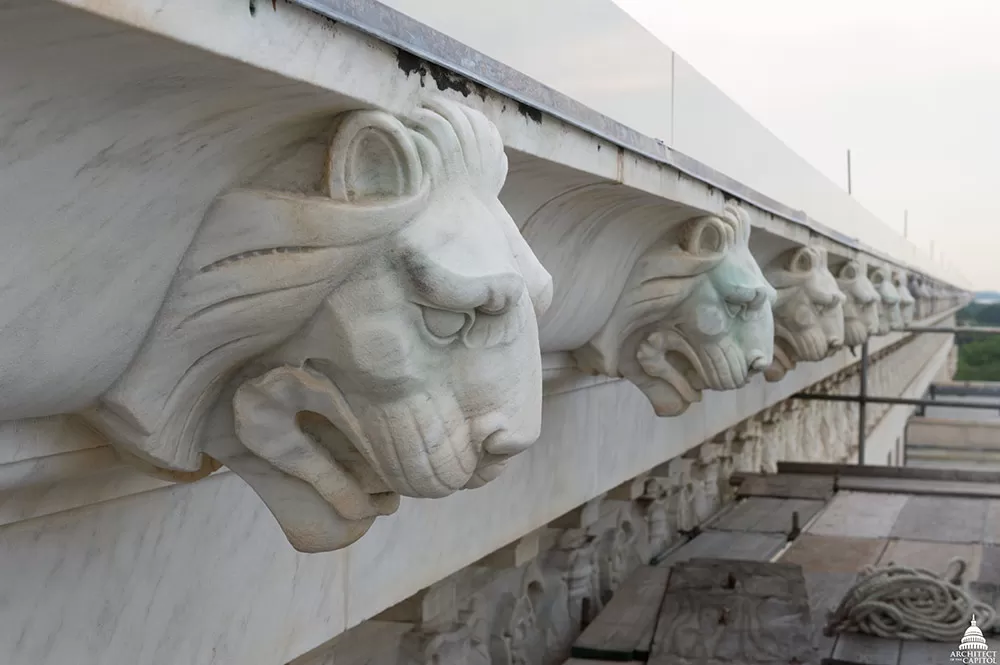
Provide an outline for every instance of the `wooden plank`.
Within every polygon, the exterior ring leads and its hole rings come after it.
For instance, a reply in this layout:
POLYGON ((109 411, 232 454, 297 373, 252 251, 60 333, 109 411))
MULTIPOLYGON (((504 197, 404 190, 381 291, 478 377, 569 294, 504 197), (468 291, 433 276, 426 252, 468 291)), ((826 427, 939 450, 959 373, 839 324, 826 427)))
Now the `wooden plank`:
POLYGON ((791 530, 793 513, 799 512, 799 527, 801 528, 826 505, 824 501, 811 499, 783 499, 768 497, 751 496, 740 502, 732 509, 710 524, 709 528, 717 530, 750 531, 769 533, 787 533, 791 530))
POLYGON ((856 573, 850 572, 804 572, 805 582, 809 603, 812 626, 812 644, 819 657, 831 657, 837 640, 836 635, 828 636, 824 633, 829 614, 836 609, 857 577, 856 573))
POLYGON ((625 581, 612 597, 608 604, 572 645, 571 655, 579 658, 621 660, 631 660, 638 651, 640 659, 648 655, 649 643, 671 571, 667 568, 640 566, 625 581))
POLYGON ((589 659, 573 658, 571 658, 565 661, 563 665, 640 665, 641 661, 629 661, 625 662, 621 661, 614 661, 589 659))
POLYGON ((917 467, 811 463, 797 462, 784 462, 778 461, 777 466, 778 474, 807 474, 883 478, 899 478, 990 483, 1000 483, 1000 472, 966 469, 921 468, 917 467))
POLYGON ((989 543, 1000 543, 1000 500, 988 500, 988 505, 986 521, 984 532, 984 542, 989 543))
POLYGON ((869 538, 887 538, 899 514, 909 497, 905 495, 880 495, 874 498, 870 494, 840 491, 806 531, 818 535, 841 536, 869 538))
POLYGON ((650 665, 720 665, 727 663, 746 665, 786 665, 791 661, 812 662, 814 654, 810 640, 810 615, 801 570, 794 566, 741 561, 737 562, 699 560, 680 564, 674 570, 663 603, 649 660, 650 665))
POLYGON ((780 562, 800 565, 805 573, 846 573, 855 575, 865 567, 878 562, 889 541, 882 539, 854 538, 831 536, 823 536, 807 533, 801 535, 781 556, 780 562))
POLYGON ((826 501, 808 499, 786 499, 778 510, 768 514, 755 526, 754 531, 760 532, 789 533, 792 526, 793 513, 798 513, 799 517, 798 524, 800 529, 804 528, 809 521, 825 507, 826 501))
POLYGON ((996 584, 1000 584, 1000 547, 993 545, 983 545, 980 550, 981 556, 981 562, 978 575, 975 579, 981 582, 996 584))
POLYGON ((854 633, 843 633, 838 636, 833 654, 834 659, 856 663, 860 665, 898 665, 901 649, 901 640, 892 640, 854 633))
POLYGON ((841 477, 837 483, 839 489, 877 493, 898 493, 918 495, 963 497, 976 498, 1000 498, 1000 484, 953 481, 946 481, 894 478, 841 477))
POLYGON ((951 657, 953 651, 957 649, 957 645, 952 642, 940 642, 904 640, 901 646, 899 665, 946 665, 952 662, 951 657))
POLYGON ((700 534, 690 541, 667 555, 657 566, 665 567, 694 558, 713 557, 717 558, 767 561, 781 549, 787 541, 785 535, 747 532, 707 531, 700 534))
POLYGON ((983 539, 988 507, 988 502, 980 499, 950 498, 923 496, 914 496, 909 498, 901 511, 890 533, 890 537, 913 540, 938 541, 952 543, 980 543, 983 539))
POLYGON ((744 474, 737 493, 742 496, 759 496, 779 498, 798 498, 827 500, 834 494, 834 478, 830 476, 795 474, 744 474))
POLYGON ((743 560, 732 560, 713 558, 697 558, 680 564, 674 567, 667 589, 670 593, 685 591, 712 591, 722 589, 736 590, 742 595, 768 597, 797 598, 806 596, 806 588, 801 567, 793 564, 743 560))
POLYGON ((892 564, 921 568, 940 574, 945 573, 952 558, 959 557, 966 561, 968 568, 964 579, 973 580, 979 577, 980 564, 982 556, 982 545, 965 543, 949 543, 907 540, 890 540, 876 565, 883 567, 892 564))
POLYGON ((746 531, 754 531, 756 524, 762 520, 767 513, 777 510, 786 499, 767 497, 760 497, 752 496, 738 502, 728 511, 715 520, 709 523, 709 528, 717 530, 746 531))
POLYGON ((973 581, 969 583, 969 589, 973 597, 995 608, 1000 607, 1000 584, 991 582, 973 581))

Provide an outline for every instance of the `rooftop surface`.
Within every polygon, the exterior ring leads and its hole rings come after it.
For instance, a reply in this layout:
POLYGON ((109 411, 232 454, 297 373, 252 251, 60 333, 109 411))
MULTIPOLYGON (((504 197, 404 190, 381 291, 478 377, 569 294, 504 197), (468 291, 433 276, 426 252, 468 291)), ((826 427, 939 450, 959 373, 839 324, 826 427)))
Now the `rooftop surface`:
MULTIPOLYGON (((825 660, 870 665, 929 665, 949 663, 958 643, 884 639, 854 633, 826 636, 823 630, 828 617, 866 566, 904 565, 944 573, 954 558, 961 558, 967 565, 964 579, 982 599, 995 605, 995 591, 1000 585, 1000 472, 788 463, 779 465, 779 474, 734 476, 740 498, 712 519, 694 537, 656 562, 655 567, 683 569, 675 564, 710 566, 718 559, 792 564, 747 572, 746 563, 734 564, 735 573, 759 580, 770 575, 797 577, 800 566, 805 589, 798 602, 810 609, 802 627, 791 626, 796 612, 786 613, 781 621, 766 622, 762 608, 756 617, 741 616, 719 630, 707 630, 704 623, 705 599, 679 611, 670 600, 675 584, 660 578, 667 594, 659 612, 661 620, 671 607, 673 624, 687 622, 701 637, 711 632, 717 654, 737 644, 748 653, 730 654, 727 658, 690 661, 707 663, 726 662, 767 663, 791 662, 819 664, 825 660), (783 645, 773 648, 792 659, 760 660, 760 644, 783 645), (796 640, 806 645, 807 658, 794 657, 796 640), (726 631, 752 636, 749 647, 743 638, 727 640, 726 631)), ((658 651, 665 621, 661 621, 650 647, 639 648, 634 662, 664 663, 689 662, 658 651)), ((608 639, 588 627, 581 640, 608 639)), ((570 665, 586 665, 601 662, 578 657, 569 661, 570 665)), ((587 649, 577 649, 574 654, 587 656, 587 649)), ((616 611, 610 603, 605 612, 616 611)))

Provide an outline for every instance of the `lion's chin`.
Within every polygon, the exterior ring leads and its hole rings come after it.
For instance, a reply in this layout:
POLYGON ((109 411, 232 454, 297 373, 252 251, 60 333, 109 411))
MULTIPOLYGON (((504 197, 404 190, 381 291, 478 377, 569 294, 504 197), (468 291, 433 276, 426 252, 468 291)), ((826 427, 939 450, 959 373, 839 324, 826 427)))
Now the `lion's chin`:
POLYGON ((474 474, 465 486, 465 489, 474 489, 482 486, 496 479, 503 471, 510 457, 484 454, 474 474))
POLYGON ((453 395, 440 393, 419 393, 388 404, 369 405, 360 418, 366 434, 365 456, 387 487, 400 495, 418 498, 442 498, 467 487, 478 487, 498 476, 507 457, 502 455, 489 455, 484 452, 481 437, 464 413, 453 395))

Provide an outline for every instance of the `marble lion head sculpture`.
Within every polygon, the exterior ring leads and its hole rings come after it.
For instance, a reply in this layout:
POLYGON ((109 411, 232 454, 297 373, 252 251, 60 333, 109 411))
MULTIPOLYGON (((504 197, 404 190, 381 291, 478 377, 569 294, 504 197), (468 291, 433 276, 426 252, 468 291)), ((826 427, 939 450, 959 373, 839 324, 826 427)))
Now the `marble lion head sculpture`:
POLYGON ((766 273, 767 280, 776 288, 777 298, 774 308, 775 330, 774 362, 764 373, 769 382, 780 380, 799 361, 820 361, 841 348, 844 341, 844 315, 843 306, 846 299, 828 268, 827 252, 820 247, 807 246, 786 252, 777 259, 766 273))
POLYGON ((322 552, 348 545, 365 533, 377 516, 395 512, 401 495, 433 499, 495 479, 508 459, 534 442, 540 431, 542 378, 536 319, 551 301, 552 283, 497 198, 508 169, 498 130, 479 112, 436 98, 400 119, 382 111, 354 111, 340 117, 329 141, 315 141, 269 169, 254 184, 225 192, 216 199, 179 269, 156 321, 128 370, 85 417, 111 439, 119 450, 172 477, 199 476, 224 463, 258 492, 295 548, 322 552))
POLYGON ((752 373, 765 369, 773 360, 773 321, 771 307, 777 296, 749 251, 750 222, 746 211, 735 205, 727 205, 722 214, 697 217, 677 226, 646 251, 633 266, 623 292, 605 325, 586 345, 574 353, 580 366, 591 371, 629 379, 647 396, 658 416, 671 416, 683 413, 692 402, 700 401, 703 389, 730 390, 744 386, 752 373))
POLYGON ((845 326, 845 345, 852 347, 860 345, 872 335, 879 334, 879 307, 880 297, 874 286, 868 277, 867 270, 864 264, 856 260, 850 260, 838 271, 837 282, 846 299, 843 306, 845 326))
POLYGON ((910 291, 908 285, 909 280, 906 271, 902 270, 896 270, 892 272, 892 282, 900 298, 899 305, 901 319, 904 326, 911 324, 915 317, 915 313, 916 299, 910 291))
POLYGON ((884 266, 870 266, 869 271, 869 277, 879 297, 878 312, 879 325, 878 330, 879 335, 886 335, 892 330, 897 330, 903 328, 903 320, 900 308, 900 296, 893 282, 890 270, 884 266))

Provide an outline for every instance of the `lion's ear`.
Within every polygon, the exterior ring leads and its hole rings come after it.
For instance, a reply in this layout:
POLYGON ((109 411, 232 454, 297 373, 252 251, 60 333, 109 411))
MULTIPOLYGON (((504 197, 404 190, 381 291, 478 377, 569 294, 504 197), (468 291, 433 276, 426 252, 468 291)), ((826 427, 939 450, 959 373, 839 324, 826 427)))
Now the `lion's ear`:
POLYGON ((689 223, 681 240, 681 245, 684 250, 695 256, 707 258, 723 254, 733 242, 733 233, 722 220, 713 216, 703 216, 689 223))
POLYGON ((853 281, 859 277, 859 265, 854 261, 848 261, 842 268, 839 273, 838 278, 847 281, 853 281))
POLYGON ((814 270, 818 261, 815 251, 809 247, 803 247, 793 253, 789 263, 789 270, 796 273, 808 273, 814 270))
POLYGON ((341 122, 330 145, 327 168, 328 193, 332 199, 345 202, 360 203, 411 196, 419 191, 423 177, 423 170, 416 145, 407 128, 398 120, 387 113, 376 111, 362 111, 348 114, 341 122))

